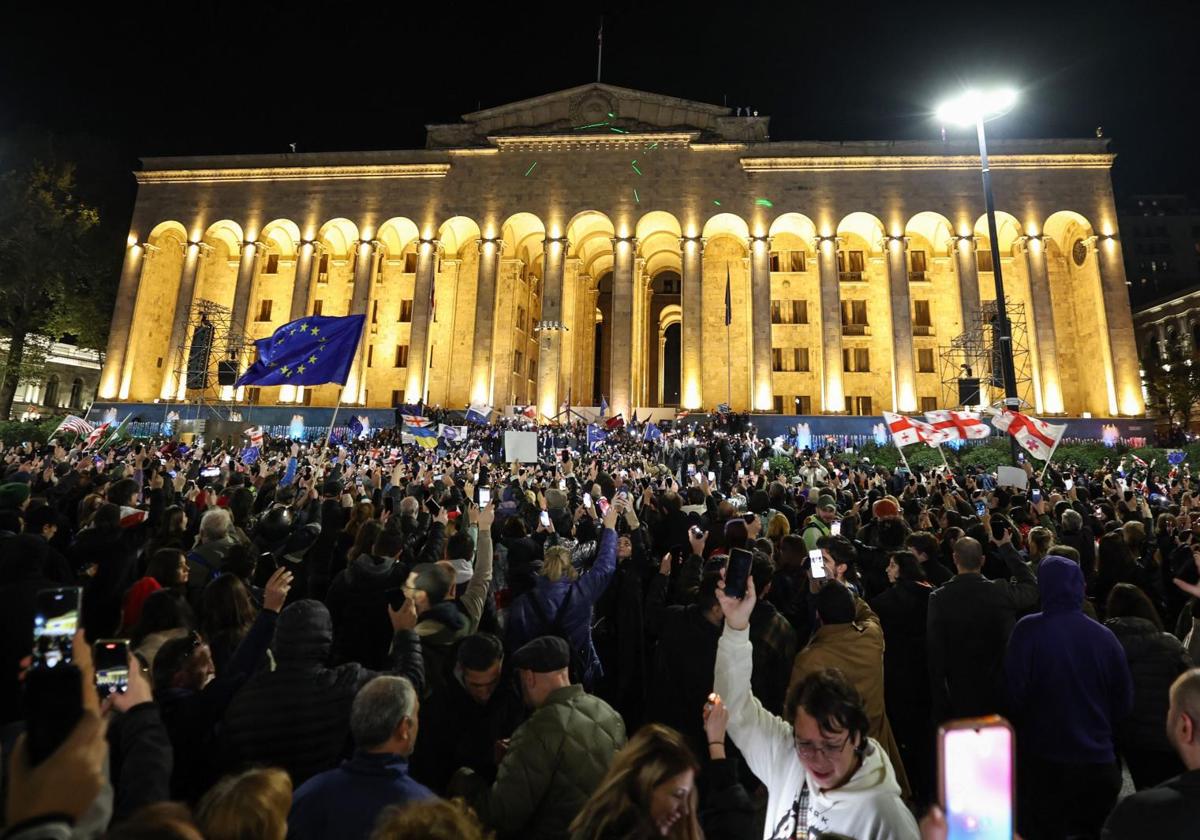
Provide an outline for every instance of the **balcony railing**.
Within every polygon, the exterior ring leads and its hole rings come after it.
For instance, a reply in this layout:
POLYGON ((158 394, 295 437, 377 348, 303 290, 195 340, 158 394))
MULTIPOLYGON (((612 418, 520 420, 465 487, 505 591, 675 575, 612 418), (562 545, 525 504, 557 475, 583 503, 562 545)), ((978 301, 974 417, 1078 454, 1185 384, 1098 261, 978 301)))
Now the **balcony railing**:
POLYGON ((843 335, 850 336, 867 336, 871 335, 869 325, 865 324, 843 323, 842 325, 843 335))
POLYGON ((863 271, 839 271, 839 280, 842 282, 863 282, 863 271))
POLYGON ((910 282, 928 282, 929 279, 926 271, 910 271, 909 276, 910 282))
POLYGON ((935 336, 935 328, 931 325, 923 325, 913 324, 913 336, 935 336))

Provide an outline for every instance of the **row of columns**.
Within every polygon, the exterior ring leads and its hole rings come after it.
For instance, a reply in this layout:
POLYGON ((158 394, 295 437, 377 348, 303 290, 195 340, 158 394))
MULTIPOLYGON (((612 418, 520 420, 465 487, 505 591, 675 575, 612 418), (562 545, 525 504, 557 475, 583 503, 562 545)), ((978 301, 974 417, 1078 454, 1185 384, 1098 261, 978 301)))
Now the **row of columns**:
MULTIPOLYGON (((591 340, 596 291, 574 277, 563 283, 569 244, 563 237, 544 240, 544 286, 538 356, 537 404, 543 415, 553 416, 575 382, 583 388, 571 398, 576 403, 590 396, 591 340), (563 355, 577 362, 573 370, 563 367, 563 355)), ((628 417, 644 390, 634 373, 635 309, 645 311, 635 300, 636 238, 614 238, 613 295, 610 329, 611 367, 609 406, 628 417)), ((1115 414, 1141 411, 1136 358, 1115 363, 1112 345, 1134 347, 1132 321, 1118 294, 1125 291, 1118 241, 1108 236, 1096 245, 1102 292, 1110 407, 1115 414)), ((1044 412, 1062 413, 1063 402, 1045 248, 1040 236, 1022 240, 1031 293, 1034 352, 1044 412)), ((816 237, 821 319, 822 410, 834 414, 844 409, 840 280, 835 235, 816 237)), ((140 283, 152 245, 133 243, 128 249, 122 272, 99 392, 100 399, 126 398, 134 364, 130 335, 140 283)), ((478 239, 479 257, 470 400, 490 404, 495 396, 496 362, 493 357, 497 275, 504 242, 497 238, 478 239)), ((900 411, 916 410, 915 379, 906 241, 901 236, 885 240, 894 352, 895 402, 900 411)), ((682 404, 691 408, 701 406, 703 237, 680 238, 682 274, 682 404)), ((751 398, 754 409, 769 410, 773 402, 770 308, 770 237, 756 236, 749 240, 752 306, 751 398)), ((430 305, 439 245, 437 240, 420 240, 405 400, 414 402, 425 395, 431 314, 430 305)), ((207 245, 187 242, 168 347, 169 363, 161 396, 182 399, 184 385, 174 377, 194 301, 199 266, 207 245)), ((263 243, 250 241, 242 244, 232 311, 231 344, 243 338, 263 243)), ((954 248, 964 328, 974 320, 979 308, 979 285, 972 237, 957 237, 954 248)), ((358 254, 350 313, 366 315, 379 242, 362 240, 354 244, 358 254)), ((289 321, 307 313, 318 242, 300 242, 289 321)), ((361 403, 364 390, 365 344, 361 344, 344 400, 361 403)))

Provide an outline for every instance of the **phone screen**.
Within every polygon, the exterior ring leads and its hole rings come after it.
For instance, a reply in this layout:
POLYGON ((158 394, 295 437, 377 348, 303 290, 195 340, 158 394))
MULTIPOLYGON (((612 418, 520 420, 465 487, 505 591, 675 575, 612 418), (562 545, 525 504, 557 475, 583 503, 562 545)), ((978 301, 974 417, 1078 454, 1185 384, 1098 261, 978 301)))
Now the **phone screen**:
POLYGON ((745 472, 744 468, 739 468, 737 473, 739 478, 741 478, 745 476, 745 472))
POLYGON ((478 489, 479 505, 481 507, 486 507, 490 504, 491 498, 491 493, 489 488, 482 487, 478 489))
POLYGON ((1013 786, 1013 740, 1011 728, 999 718, 993 718, 994 722, 982 721, 979 727, 943 728, 940 732, 940 771, 943 805, 948 826, 948 840, 1011 840, 1014 831, 1013 786))
POLYGON ((707 473, 707 480, 711 483, 715 481, 715 474, 712 470, 707 473))
POLYGON ((841 520, 835 520, 830 526, 831 536, 840 536, 841 532, 841 520))
POLYGON ((78 625, 81 589, 74 587, 42 590, 37 593, 34 621, 34 649, 33 654, 35 667, 53 668, 61 663, 70 663, 72 659, 72 641, 78 625))
POLYGON ((1068 478, 1064 480, 1064 485, 1066 490, 1070 491, 1074 487, 1074 483, 1073 479, 1068 478))
POLYGON ((1034 503, 1037 503, 1041 501, 1041 491, 1038 489, 1034 489, 1031 494, 1031 498, 1034 503))
POLYGON ((978 517, 983 517, 986 512, 986 503, 981 500, 975 502, 975 506, 978 517))
POLYGON ((746 595, 747 585, 753 557, 749 550, 734 548, 730 552, 725 578, 725 594, 730 597, 741 598, 746 595))
POLYGON ((96 642, 93 648, 93 656, 95 667, 95 683, 100 696, 104 698, 114 693, 123 693, 127 690, 129 682, 128 653, 128 639, 103 639, 96 642))
POLYGON ((607 515, 610 505, 607 499, 601 496, 598 501, 599 510, 602 517, 607 515))
POLYGON ((826 576, 823 552, 820 548, 809 550, 810 569, 810 573, 813 579, 824 579, 826 576))
POLYGON ((583 501, 584 507, 591 507, 593 503, 591 495, 589 492, 585 492, 583 496, 583 501))
POLYGON ((538 519, 543 527, 550 527, 551 523, 550 518, 548 511, 542 510, 538 519))
POLYGON ((688 464, 687 470, 687 474, 690 476, 695 475, 696 470, 694 464, 688 464))
POLYGON ((212 478, 218 476, 220 473, 220 467, 208 467, 201 470, 200 475, 205 478, 212 478))

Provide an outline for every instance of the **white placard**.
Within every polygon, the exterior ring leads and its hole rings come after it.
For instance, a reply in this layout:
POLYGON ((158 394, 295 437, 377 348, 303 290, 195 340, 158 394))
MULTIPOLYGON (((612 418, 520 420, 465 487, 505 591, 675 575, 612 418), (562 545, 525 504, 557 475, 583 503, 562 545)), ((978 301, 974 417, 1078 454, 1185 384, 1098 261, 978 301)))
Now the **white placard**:
POLYGON ((504 450, 506 462, 536 463, 538 459, 537 450, 537 436, 536 432, 516 431, 504 431, 504 450))
POLYGON ((1000 487, 1010 487, 1023 490, 1028 488, 1028 476, 1024 469, 1010 466, 999 466, 997 472, 997 482, 1000 487))

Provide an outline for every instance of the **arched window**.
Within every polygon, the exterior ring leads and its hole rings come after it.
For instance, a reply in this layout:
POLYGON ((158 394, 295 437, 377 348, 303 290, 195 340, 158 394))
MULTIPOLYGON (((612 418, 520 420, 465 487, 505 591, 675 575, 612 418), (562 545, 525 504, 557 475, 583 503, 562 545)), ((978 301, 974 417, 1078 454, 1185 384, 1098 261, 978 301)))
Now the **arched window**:
POLYGON ((59 379, 57 375, 51 375, 48 379, 46 383, 42 404, 48 407, 57 407, 58 401, 59 379))
POLYGON ((70 394, 69 407, 77 410, 82 408, 83 382, 83 378, 77 377, 73 380, 70 394))

